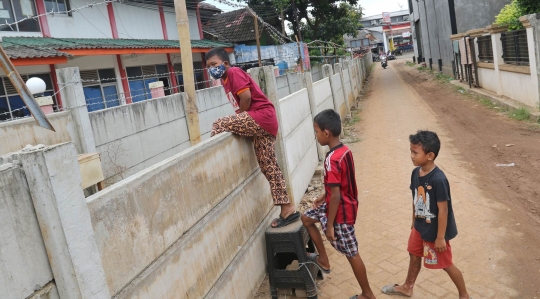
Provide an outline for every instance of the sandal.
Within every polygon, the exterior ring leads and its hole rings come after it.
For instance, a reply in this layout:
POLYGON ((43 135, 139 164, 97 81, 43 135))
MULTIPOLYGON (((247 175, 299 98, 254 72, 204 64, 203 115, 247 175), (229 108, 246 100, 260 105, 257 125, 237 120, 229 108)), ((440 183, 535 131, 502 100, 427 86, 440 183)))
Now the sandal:
POLYGON ((397 284, 389 284, 391 285, 387 285, 382 288, 382 292, 385 294, 390 295, 395 295, 409 297, 411 296, 407 296, 407 295, 397 291, 395 289, 396 286, 400 286, 397 284))
POLYGON ((280 216, 278 218, 274 219, 271 225, 272 228, 278 228, 286 226, 296 221, 300 218, 300 212, 296 211, 295 212, 288 216, 289 217, 284 218, 280 216), (273 225, 275 222, 275 226, 273 225))
POLYGON ((326 269, 324 268, 318 263, 317 258, 319 255, 315 253, 308 253, 308 258, 310 261, 311 262, 315 263, 322 272, 326 274, 330 274, 331 272, 331 270, 330 269, 326 269))
POLYGON ((353 296, 348 299, 357 299, 358 297, 358 295, 353 295, 353 296))

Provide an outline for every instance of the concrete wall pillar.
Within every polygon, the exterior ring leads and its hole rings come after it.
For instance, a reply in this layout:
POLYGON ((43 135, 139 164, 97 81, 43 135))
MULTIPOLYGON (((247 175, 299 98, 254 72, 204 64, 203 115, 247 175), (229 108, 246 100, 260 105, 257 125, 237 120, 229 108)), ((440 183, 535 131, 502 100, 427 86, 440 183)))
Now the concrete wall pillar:
MULTIPOLYGON (((343 68, 341 64, 337 63, 336 63, 334 67, 336 73, 339 73, 341 79, 342 87, 343 98, 346 106, 347 112, 347 117, 350 117, 350 105, 349 105, 347 92, 345 86, 346 83, 344 81, 343 68)), ((344 66, 346 62, 343 62, 344 66)), ((338 110, 337 110, 338 112, 340 111, 338 110)))
POLYGON ((92 153, 96 152, 96 146, 90 121, 79 71, 80 70, 76 67, 56 69, 61 96, 63 100, 63 104, 66 110, 70 111, 73 121, 75 124, 75 132, 73 133, 72 140, 74 140, 77 151, 79 154, 86 153, 92 153))
POLYGON ((536 14, 533 14, 521 17, 520 19, 527 30, 527 36, 529 47, 529 57, 531 74, 533 82, 536 82, 537 86, 537 104, 535 108, 540 108, 540 13, 536 14))
MULTIPOLYGON (((314 119, 317 114, 317 106, 315 100, 315 96, 313 90, 313 79, 311 73, 312 72, 306 72, 302 74, 300 74, 302 80, 301 80, 303 87, 307 89, 312 119, 314 119)), ((316 143, 317 149, 319 160, 319 161, 323 161, 325 153, 321 145, 317 142, 316 143)))
POLYGON ((20 157, 26 177, 45 246, 60 298, 65 299, 100 299, 110 298, 109 290, 95 238, 88 207, 81 186, 82 181, 75 146, 71 143, 64 143, 55 146, 25 150, 21 153, 20 157))
POLYGON ((491 34, 493 53, 494 61, 494 65, 495 75, 498 81, 496 93, 499 95, 503 95, 501 77, 500 73, 499 66, 505 63, 502 57, 503 54, 501 38, 501 33, 507 31, 507 27, 502 27, 494 24, 486 27, 486 30, 491 34))

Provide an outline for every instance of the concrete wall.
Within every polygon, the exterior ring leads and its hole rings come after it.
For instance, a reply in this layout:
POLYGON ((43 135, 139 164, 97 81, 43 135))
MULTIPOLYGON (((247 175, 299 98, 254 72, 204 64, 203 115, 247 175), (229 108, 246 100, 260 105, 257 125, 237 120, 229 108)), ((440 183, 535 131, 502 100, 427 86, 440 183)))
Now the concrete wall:
POLYGON ((465 32, 474 29, 488 26, 495 22, 495 16, 498 15, 501 10, 505 5, 510 3, 512 1, 506 0, 484 0, 478 1, 458 0, 454 0, 457 28, 458 32, 465 32))
POLYGON ((34 118, 32 117, 6 122, 0 123, 0 156, 11 152, 20 150, 29 144, 34 145, 40 144, 49 145, 71 141, 75 139, 76 133, 73 121, 69 112, 62 112, 46 115, 57 132, 50 131, 38 126, 34 118))
MULTIPOLYGON (((111 295, 115 295, 119 298, 202 298, 212 287, 245 243, 251 236, 271 209, 272 203, 268 183, 258 168, 251 141, 226 133, 210 139, 153 166, 88 198, 88 204, 111 295)), ((264 269, 260 269, 255 275, 261 276, 264 269)))
POLYGON ((295 200, 297 205, 300 202, 307 186, 309 183, 318 164, 317 149, 315 137, 313 131, 313 117, 311 113, 307 89, 304 88, 279 101, 281 114, 281 118, 284 122, 280 124, 285 147, 287 163, 295 200))
POLYGON ((202 140, 210 138, 211 131, 213 122, 219 118, 228 115, 233 115, 235 112, 227 98, 223 87, 221 86, 214 87, 195 91, 196 93, 199 112, 200 131, 202 140))
MULTIPOLYGON (((101 155, 104 174, 107 186, 117 182, 139 171, 176 154, 190 147, 189 136, 184 109, 184 94, 180 93, 165 97, 144 101, 89 113, 97 150, 101 155)), ((196 91, 199 113, 201 136, 203 140, 209 138, 213 122, 220 117, 235 114, 225 95, 223 87, 220 86, 196 91)))
POLYGON ((331 90, 329 78, 325 78, 319 81, 318 81, 313 84, 313 92, 315 97, 315 101, 317 109, 317 113, 327 109, 334 109, 333 103, 332 92, 331 90))
POLYGON ((481 87, 491 91, 496 92, 500 87, 499 77, 498 74, 495 69, 485 68, 478 67, 478 74, 479 84, 481 87))
POLYGON ((31 299, 44 298, 55 299, 59 298, 53 279, 53 275, 49 262, 29 189, 24 172, 17 165, 9 164, 0 165, 0 283, 1 297, 13 299, 31 299))
POLYGON ((298 73, 286 73, 289 85, 289 89, 291 94, 300 90, 301 88, 300 83, 298 79, 298 73))
POLYGON ((183 93, 136 103, 88 113, 89 114, 97 151, 101 154, 104 175, 107 185, 114 183, 158 162, 182 151, 190 146, 188 133, 183 104, 183 93))
POLYGON ((317 65, 312 65, 311 71, 313 82, 316 82, 322 79, 323 78, 322 71, 322 65, 320 64, 315 64, 317 65))
POLYGON ((290 95, 289 85, 287 77, 287 75, 283 75, 281 76, 277 76, 276 79, 277 89, 277 93, 278 99, 281 99, 289 95, 290 95))
MULTIPOLYGON (((47 16, 47 20, 49 25, 51 36, 61 38, 112 38, 112 34, 109 17, 108 16, 107 5, 99 5, 89 9, 83 9, 78 12, 73 13, 71 16, 56 14, 53 16, 47 16)), ((71 0, 70 3, 72 8, 82 7, 87 5, 89 1, 81 0, 71 0)), ((122 26, 117 23, 118 28, 122 26)))
POLYGON ((501 78, 500 79, 502 91, 502 95, 518 101, 528 106, 538 108, 538 90, 537 86, 533 81, 531 75, 504 71, 501 71, 500 74, 501 78))

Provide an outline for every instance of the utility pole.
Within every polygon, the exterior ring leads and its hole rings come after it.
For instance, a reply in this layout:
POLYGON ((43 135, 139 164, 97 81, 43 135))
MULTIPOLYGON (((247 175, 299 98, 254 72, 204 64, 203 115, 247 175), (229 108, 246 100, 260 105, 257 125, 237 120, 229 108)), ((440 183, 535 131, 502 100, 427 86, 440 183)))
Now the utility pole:
POLYGON ((195 89, 195 81, 194 76, 191 43, 189 31, 189 24, 186 5, 186 0, 174 0, 177 27, 179 38, 184 85, 188 129, 191 145, 193 146, 201 141, 197 103, 195 89))
POLYGON ((248 8, 251 12, 253 16, 254 20, 255 33, 256 39, 257 50, 258 56, 258 63, 259 67, 262 67, 261 55, 260 42, 260 38, 258 24, 258 19, 256 14, 252 9, 248 8))

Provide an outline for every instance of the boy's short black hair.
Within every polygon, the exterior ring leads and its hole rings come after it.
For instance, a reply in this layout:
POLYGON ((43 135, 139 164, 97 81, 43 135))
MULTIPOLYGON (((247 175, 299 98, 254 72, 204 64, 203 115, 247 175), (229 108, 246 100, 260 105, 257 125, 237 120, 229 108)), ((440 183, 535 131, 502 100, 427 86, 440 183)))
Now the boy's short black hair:
POLYGON ((224 48, 218 47, 219 48, 214 48, 207 52, 205 56, 206 59, 208 59, 212 57, 217 56, 224 62, 230 62, 228 53, 226 52, 224 48))
POLYGON ((342 130, 341 123, 340 115, 332 109, 327 109, 317 114, 314 119, 314 122, 318 125, 321 130, 328 130, 334 136, 339 136, 342 130))
POLYGON ((421 144, 423 150, 426 155, 431 152, 435 154, 435 159, 438 155, 440 150, 441 144, 437 134, 435 132, 420 130, 415 134, 409 136, 410 143, 416 145, 421 144))

